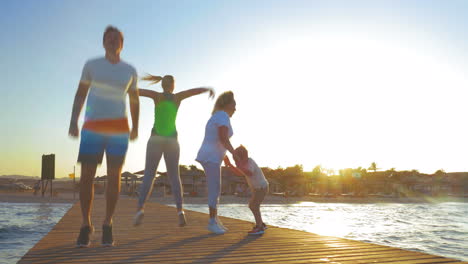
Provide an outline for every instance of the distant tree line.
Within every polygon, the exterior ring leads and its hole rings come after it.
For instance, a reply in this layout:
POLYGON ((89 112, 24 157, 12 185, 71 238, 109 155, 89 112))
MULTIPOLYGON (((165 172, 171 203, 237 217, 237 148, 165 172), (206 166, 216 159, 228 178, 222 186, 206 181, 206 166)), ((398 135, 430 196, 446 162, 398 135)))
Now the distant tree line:
MULTIPOLYGON (((303 195, 309 193, 335 194, 352 193, 358 195, 366 195, 369 193, 390 193, 395 192, 395 188, 402 184, 412 184, 421 179, 426 179, 430 178, 430 185, 441 185, 447 181, 447 174, 444 170, 440 169, 432 174, 424 174, 415 169, 398 171, 394 168, 383 171, 373 161, 367 169, 362 167, 341 169, 337 171, 325 168, 320 165, 315 166, 311 171, 304 171, 303 166, 299 164, 285 168, 279 167, 275 169, 264 167, 261 168, 264 174, 269 181, 271 186, 273 185, 277 186, 277 191, 282 192, 303 195)), ((191 171, 193 173, 203 176, 205 173, 194 165, 186 166, 181 164, 180 168, 181 174, 191 171)), ((464 184, 468 186, 468 175, 462 176, 460 181, 464 184)))

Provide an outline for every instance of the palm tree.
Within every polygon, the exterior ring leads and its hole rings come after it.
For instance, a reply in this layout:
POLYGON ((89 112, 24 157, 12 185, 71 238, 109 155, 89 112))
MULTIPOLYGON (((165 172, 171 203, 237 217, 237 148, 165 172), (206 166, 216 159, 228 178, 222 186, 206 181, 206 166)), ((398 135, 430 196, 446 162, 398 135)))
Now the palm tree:
POLYGON ((434 174, 435 176, 442 177, 444 176, 446 172, 442 169, 437 170, 434 174))
POLYGON ((372 162, 370 167, 367 169, 372 170, 375 172, 380 168, 377 168, 377 166, 375 162, 372 162))

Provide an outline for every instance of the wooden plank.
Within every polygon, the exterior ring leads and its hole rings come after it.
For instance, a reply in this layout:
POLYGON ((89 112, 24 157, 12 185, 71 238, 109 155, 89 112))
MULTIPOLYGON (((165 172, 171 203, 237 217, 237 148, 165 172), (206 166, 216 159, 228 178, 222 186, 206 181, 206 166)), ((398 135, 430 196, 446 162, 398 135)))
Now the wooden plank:
POLYGON ((117 246, 110 248, 100 246, 102 231, 100 224, 104 217, 105 200, 96 199, 92 217, 96 230, 91 240, 93 245, 89 248, 75 248, 75 241, 78 235, 81 218, 80 207, 78 203, 73 206, 46 236, 33 247, 18 263, 33 263, 37 264, 56 263, 247 263, 342 263, 346 264, 363 263, 400 263, 407 264, 430 263, 464 263, 457 260, 384 246, 333 237, 328 237, 285 228, 270 227, 263 236, 249 236, 246 232, 251 229, 252 223, 235 219, 222 217, 223 222, 230 230, 224 235, 210 234, 206 229, 208 217, 205 213, 186 211, 188 226, 181 228, 177 226, 177 217, 175 208, 148 202, 143 226, 137 227, 131 226, 136 207, 136 199, 124 198, 119 201, 114 220, 114 236, 117 246))

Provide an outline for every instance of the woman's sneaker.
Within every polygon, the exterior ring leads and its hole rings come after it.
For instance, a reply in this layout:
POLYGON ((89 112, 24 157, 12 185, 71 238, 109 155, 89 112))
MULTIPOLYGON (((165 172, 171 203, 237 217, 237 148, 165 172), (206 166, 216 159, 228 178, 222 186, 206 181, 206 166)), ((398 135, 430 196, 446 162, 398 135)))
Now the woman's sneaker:
POLYGON ((81 227, 80 230, 79 236, 77 240, 77 247, 82 248, 86 248, 90 246, 90 236, 94 231, 94 227, 92 226, 83 226, 85 227, 81 227))
POLYGON ((262 223, 262 227, 264 230, 268 229, 268 226, 264 223, 262 223))
POLYGON ((207 227, 207 229, 213 233, 218 234, 224 234, 226 231, 219 226, 217 222, 212 222, 214 223, 209 223, 207 227))
POLYGON ((226 231, 230 230, 229 229, 223 225, 222 221, 217 217, 216 216, 216 221, 220 227, 226 231))
POLYGON ((112 225, 103 225, 102 228, 102 246, 109 247, 115 246, 114 245, 114 243, 112 229, 112 225))
POLYGON ((138 226, 142 224, 144 216, 144 212, 143 210, 139 210, 134 217, 134 223, 133 221, 134 226, 138 226))
POLYGON ((182 211, 178 213, 178 216, 179 226, 182 227, 186 225, 186 222, 185 213, 182 211))
POLYGON ((265 233, 264 229, 261 227, 255 227, 250 231, 247 233, 250 235, 260 235, 265 233))

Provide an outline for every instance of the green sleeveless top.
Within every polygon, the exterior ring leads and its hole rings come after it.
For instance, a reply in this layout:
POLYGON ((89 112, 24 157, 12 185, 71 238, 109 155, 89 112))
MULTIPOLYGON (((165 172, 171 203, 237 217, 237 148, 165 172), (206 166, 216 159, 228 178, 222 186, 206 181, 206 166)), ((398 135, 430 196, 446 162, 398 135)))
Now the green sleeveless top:
POLYGON ((176 123, 176 119, 179 105, 175 102, 174 98, 174 94, 163 93, 163 99, 158 102, 155 106, 155 114, 154 125, 151 133, 161 136, 170 137, 177 137, 176 123))

